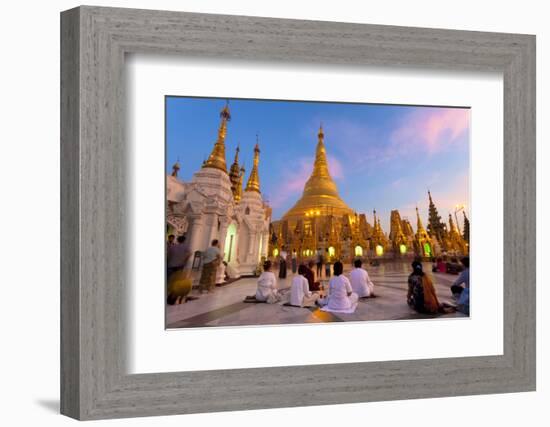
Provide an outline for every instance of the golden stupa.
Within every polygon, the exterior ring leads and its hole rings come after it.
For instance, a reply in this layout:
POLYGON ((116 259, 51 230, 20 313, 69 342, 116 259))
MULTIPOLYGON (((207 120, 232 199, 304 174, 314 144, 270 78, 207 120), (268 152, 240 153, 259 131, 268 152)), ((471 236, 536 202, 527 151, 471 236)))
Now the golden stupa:
POLYGON ((284 214, 282 220, 291 223, 296 223, 297 221, 316 216, 330 216, 341 217, 345 215, 354 215, 354 211, 340 198, 337 187, 329 172, 323 130, 321 125, 318 134, 318 141, 316 149, 316 154, 312 173, 305 185, 302 196, 291 209, 284 214))

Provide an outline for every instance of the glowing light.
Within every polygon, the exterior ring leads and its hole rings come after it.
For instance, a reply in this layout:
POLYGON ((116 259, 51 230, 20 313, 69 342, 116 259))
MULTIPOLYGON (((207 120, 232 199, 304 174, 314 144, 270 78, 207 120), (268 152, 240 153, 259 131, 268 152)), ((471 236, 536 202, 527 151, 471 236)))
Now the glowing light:
POLYGON ((431 256, 431 248, 429 244, 430 243, 424 243, 424 250, 425 256, 431 256))
POLYGON ((273 251, 273 256, 276 257, 279 255, 279 251, 276 247, 273 251))
POLYGON ((355 256, 362 256, 363 254, 363 248, 360 246, 356 246, 355 249, 355 256))
POLYGON ((378 256, 382 256, 384 252, 384 248, 380 245, 377 245, 375 249, 377 257, 378 256))
POLYGON ((405 254, 407 252, 407 248, 406 245, 402 244, 400 244, 399 249, 401 254, 405 254))
POLYGON ((335 248, 331 246, 331 247, 328 248, 329 255, 330 257, 334 257, 335 255, 335 248))

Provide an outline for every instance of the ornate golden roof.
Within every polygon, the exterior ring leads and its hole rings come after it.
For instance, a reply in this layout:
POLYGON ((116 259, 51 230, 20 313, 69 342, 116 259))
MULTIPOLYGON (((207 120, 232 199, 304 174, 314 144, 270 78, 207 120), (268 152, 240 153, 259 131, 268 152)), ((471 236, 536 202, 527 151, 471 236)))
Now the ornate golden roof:
POLYGON ((324 133, 321 125, 318 134, 318 140, 315 159, 312 173, 305 185, 302 196, 290 210, 283 216, 282 220, 296 220, 310 216, 322 216, 329 215, 342 216, 346 214, 355 214, 339 196, 337 187, 329 172, 324 141, 324 133))
POLYGON ((426 232, 423 226, 423 224, 420 217, 418 207, 416 207, 417 225, 417 233, 420 234, 426 234, 426 232))
POLYGON ((231 118, 228 104, 227 103, 220 113, 221 121, 218 131, 218 135, 217 140, 211 153, 208 158, 203 164, 202 168, 216 168, 221 170, 227 173, 226 161, 225 152, 225 142, 227 127, 227 123, 231 118))
POLYGON ((245 191, 255 191, 260 193, 260 186, 258 170, 259 162, 259 155, 260 151, 258 142, 257 141, 254 151, 254 155, 253 166, 246 186, 245 191))

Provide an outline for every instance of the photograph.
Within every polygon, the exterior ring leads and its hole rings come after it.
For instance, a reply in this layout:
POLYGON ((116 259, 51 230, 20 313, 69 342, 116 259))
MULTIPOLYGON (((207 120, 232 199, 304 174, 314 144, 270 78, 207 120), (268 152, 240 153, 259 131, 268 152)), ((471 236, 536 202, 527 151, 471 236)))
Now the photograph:
POLYGON ((166 293, 166 329, 205 327, 306 324, 336 322, 387 321, 470 317, 469 251, 470 231, 470 109, 466 106, 434 106, 193 97, 166 95, 165 99, 166 207, 165 235, 166 273, 166 293))

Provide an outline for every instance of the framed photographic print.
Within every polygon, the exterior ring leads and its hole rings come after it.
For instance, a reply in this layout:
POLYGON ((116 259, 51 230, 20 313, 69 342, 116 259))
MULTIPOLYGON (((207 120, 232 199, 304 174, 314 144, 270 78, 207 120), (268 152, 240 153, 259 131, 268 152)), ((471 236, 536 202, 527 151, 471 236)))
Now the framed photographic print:
POLYGON ((61 413, 81 420, 266 408, 535 390, 535 36, 94 7, 84 6, 61 13, 62 223, 61 413))

